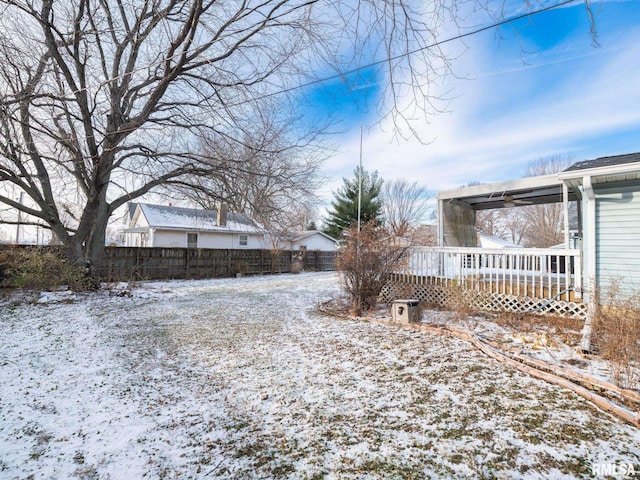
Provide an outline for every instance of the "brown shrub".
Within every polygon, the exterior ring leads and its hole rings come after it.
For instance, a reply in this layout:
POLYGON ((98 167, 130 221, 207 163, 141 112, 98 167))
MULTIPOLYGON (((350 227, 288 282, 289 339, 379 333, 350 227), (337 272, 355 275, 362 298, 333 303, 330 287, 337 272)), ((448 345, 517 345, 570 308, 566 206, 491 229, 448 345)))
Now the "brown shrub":
POLYGON ((0 286, 4 286, 6 279, 11 275, 10 272, 16 263, 16 254, 15 249, 4 249, 0 251, 0 286))
POLYGON ((341 276, 343 288, 351 303, 353 311, 367 310, 374 306, 382 289, 388 280, 391 273, 397 272, 401 266, 408 248, 406 245, 400 245, 389 233, 385 228, 374 222, 369 222, 363 225, 359 234, 355 225, 344 231, 344 240, 337 257, 336 264, 341 276))
POLYGON ((86 290, 88 281, 83 268, 72 266, 56 250, 45 247, 37 248, 19 248, 8 250, 4 250, 0 256, 0 268, 2 275, 0 282, 2 287, 15 288, 22 288, 36 290, 49 290, 67 284, 72 290, 86 290))
POLYGON ((612 376, 614 381, 623 387, 636 389, 640 388, 640 302, 638 298, 638 292, 622 292, 622 279, 613 282, 602 298, 600 307, 594 319, 592 342, 596 345, 601 356, 611 362, 612 376))

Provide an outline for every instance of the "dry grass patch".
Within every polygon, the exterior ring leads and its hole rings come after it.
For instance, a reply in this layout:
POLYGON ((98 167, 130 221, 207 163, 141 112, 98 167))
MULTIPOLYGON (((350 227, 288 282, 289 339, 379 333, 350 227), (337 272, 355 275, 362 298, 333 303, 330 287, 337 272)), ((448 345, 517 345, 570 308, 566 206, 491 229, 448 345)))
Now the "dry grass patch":
POLYGON ((620 286, 622 281, 616 281, 609 288, 594 319, 594 334, 592 340, 602 357, 610 361, 613 380, 621 387, 640 390, 640 302, 638 298, 638 292, 623 292, 620 286))
POLYGON ((498 315, 491 321, 507 329, 525 334, 538 334, 542 332, 551 334, 559 339, 568 346, 577 346, 581 337, 581 332, 585 320, 572 318, 506 313, 506 312, 498 315))

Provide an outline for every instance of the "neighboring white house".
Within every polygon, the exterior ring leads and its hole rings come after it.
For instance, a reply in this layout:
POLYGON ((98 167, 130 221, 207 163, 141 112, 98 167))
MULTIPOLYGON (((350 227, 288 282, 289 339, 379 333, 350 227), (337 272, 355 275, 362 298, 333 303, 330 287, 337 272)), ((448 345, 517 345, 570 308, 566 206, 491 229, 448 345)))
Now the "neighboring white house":
POLYGON ((315 230, 310 230, 308 231, 292 232, 285 234, 282 242, 282 248, 293 250, 324 251, 336 251, 338 244, 337 240, 321 231, 315 230))
POLYGON ((124 246, 136 247, 216 248, 239 249, 254 249, 263 248, 263 233, 257 224, 244 214, 229 212, 224 205, 216 210, 208 210, 138 203, 129 203, 127 225, 124 229, 124 246))
POLYGON ((500 238, 483 233, 479 233, 478 235, 480 248, 496 249, 505 248, 522 248, 521 246, 500 238))

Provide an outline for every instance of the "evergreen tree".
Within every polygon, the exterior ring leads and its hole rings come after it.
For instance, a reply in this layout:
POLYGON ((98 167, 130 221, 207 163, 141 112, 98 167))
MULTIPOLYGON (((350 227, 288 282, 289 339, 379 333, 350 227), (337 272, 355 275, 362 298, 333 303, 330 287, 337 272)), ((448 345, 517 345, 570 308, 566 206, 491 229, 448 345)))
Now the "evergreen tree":
POLYGON ((359 183, 362 179, 361 210, 361 225, 373 220, 381 222, 382 202, 380 195, 383 181, 378 175, 377 171, 371 173, 359 167, 354 170, 354 179, 343 178, 344 185, 334 193, 334 200, 332 204, 332 209, 328 211, 329 217, 325 222, 324 232, 335 238, 340 238, 344 229, 357 222, 358 214, 358 201, 359 183))

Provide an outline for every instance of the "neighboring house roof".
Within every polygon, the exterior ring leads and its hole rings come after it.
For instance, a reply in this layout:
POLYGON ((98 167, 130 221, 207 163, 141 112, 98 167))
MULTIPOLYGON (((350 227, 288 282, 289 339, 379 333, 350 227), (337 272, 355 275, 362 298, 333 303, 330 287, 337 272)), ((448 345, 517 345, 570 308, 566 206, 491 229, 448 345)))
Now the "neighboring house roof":
MULTIPOLYGON (((217 224, 217 211, 200 209, 189 208, 138 203, 139 212, 143 214, 150 228, 162 229, 181 230, 216 231, 250 233, 260 233, 259 226, 244 214, 231 212, 227 213, 227 219, 225 227, 217 224)), ((132 224, 137 218, 137 212, 132 219, 132 224)))
POLYGON ((137 202, 128 202, 127 205, 127 210, 128 214, 127 221, 129 221, 130 222, 134 215, 138 204, 137 202))
POLYGON ((285 239, 290 242, 297 242, 309 237, 317 234, 335 243, 339 243, 336 239, 325 233, 321 231, 317 230, 309 230, 307 231, 291 232, 287 232, 284 236, 285 239))
POLYGON ((479 236, 480 243, 480 247, 485 248, 521 248, 521 246, 508 241, 501 238, 482 233, 480 233, 479 236))

